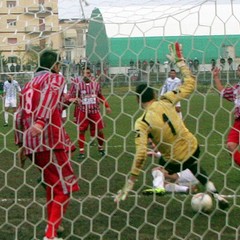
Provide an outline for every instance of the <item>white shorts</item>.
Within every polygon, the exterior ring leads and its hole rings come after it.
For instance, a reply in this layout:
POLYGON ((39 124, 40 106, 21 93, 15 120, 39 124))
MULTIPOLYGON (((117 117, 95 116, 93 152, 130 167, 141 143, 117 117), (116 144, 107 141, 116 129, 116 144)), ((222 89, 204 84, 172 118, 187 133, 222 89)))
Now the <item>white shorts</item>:
POLYGON ((199 182, 193 174, 189 169, 186 169, 182 171, 178 173, 177 173, 179 177, 176 183, 178 183, 180 185, 194 185, 199 183, 199 182))
POLYGON ((178 104, 174 105, 177 107, 181 107, 181 105, 180 101, 176 103, 178 104))
POLYGON ((15 108, 16 106, 17 108, 17 102, 16 98, 6 98, 5 100, 5 104, 4 105, 6 108, 11 107, 15 108))

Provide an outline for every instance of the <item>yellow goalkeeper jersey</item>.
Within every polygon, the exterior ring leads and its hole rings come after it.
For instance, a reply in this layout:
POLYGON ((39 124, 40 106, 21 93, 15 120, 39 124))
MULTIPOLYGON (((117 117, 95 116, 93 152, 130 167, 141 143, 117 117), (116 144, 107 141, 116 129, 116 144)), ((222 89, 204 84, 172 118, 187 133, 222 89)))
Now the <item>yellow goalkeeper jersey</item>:
POLYGON ((135 121, 135 130, 136 134, 135 138, 136 152, 131 170, 131 174, 138 175, 144 164, 147 157, 148 138, 151 137, 153 142, 158 148, 165 160, 172 163, 179 163, 183 162, 193 155, 197 148, 198 144, 196 137, 188 130, 179 116, 175 109, 175 104, 184 98, 188 97, 195 89, 196 81, 194 77, 186 66, 185 66, 180 69, 183 76, 183 84, 177 90, 168 92, 162 96, 159 101, 154 101, 145 108, 142 116, 135 121))

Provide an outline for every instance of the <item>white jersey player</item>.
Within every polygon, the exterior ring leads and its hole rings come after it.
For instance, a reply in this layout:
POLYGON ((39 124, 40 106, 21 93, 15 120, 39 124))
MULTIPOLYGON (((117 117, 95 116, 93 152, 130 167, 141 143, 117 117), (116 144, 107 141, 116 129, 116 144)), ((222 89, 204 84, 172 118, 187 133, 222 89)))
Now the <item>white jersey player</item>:
POLYGON ((170 174, 162 167, 160 166, 152 169, 153 183, 153 188, 144 190, 142 194, 149 195, 150 195, 154 193, 158 194, 157 193, 156 189, 165 189, 166 193, 167 192, 190 193, 191 192, 195 193, 197 190, 197 186, 195 185, 199 184, 199 182, 189 169, 186 169, 180 172, 172 174, 170 174))
MULTIPOLYGON (((161 166, 159 166, 152 169, 153 183, 153 187, 149 189, 145 189, 143 192, 144 195, 151 195, 155 193, 158 194, 157 188, 158 190, 159 188, 159 195, 162 195, 163 192, 162 189, 165 189, 166 192, 190 193, 195 193, 198 189, 196 185, 200 183, 197 179, 189 169, 186 169, 177 173, 171 174, 167 171, 161 166)), ((152 151, 153 152, 148 152, 148 155, 151 156, 158 158, 161 157, 161 153, 152 151)))
MULTIPOLYGON (((179 87, 182 83, 181 79, 177 78, 176 75, 176 71, 173 69, 171 69, 169 73, 169 77, 165 80, 165 82, 161 90, 160 95, 161 96, 165 94, 165 93, 169 91, 173 91, 179 87)), ((179 114, 182 119, 181 106, 180 102, 179 101, 176 105, 176 110, 179 114)))
POLYGON ((13 75, 8 75, 8 80, 4 82, 3 91, 3 95, 5 100, 4 103, 5 110, 4 113, 4 119, 5 121, 4 126, 8 126, 8 111, 9 111, 11 107, 13 112, 17 111, 16 110, 17 104, 17 100, 18 92, 22 91, 21 90, 19 83, 15 80, 13 79, 13 75))

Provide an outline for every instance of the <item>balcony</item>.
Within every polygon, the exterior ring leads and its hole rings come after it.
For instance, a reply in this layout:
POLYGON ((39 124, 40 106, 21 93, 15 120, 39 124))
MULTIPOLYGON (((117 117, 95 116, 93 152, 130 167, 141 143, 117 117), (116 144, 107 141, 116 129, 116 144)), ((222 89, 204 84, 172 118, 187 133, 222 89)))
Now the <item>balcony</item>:
POLYGON ((25 32, 32 34, 46 33, 51 32, 53 31, 51 30, 53 30, 51 25, 45 25, 41 26, 43 25, 38 26, 34 25, 30 25, 26 27, 25 28, 25 32))
POLYGON ((38 6, 34 6, 26 7, 24 10, 25 14, 33 15, 36 14, 40 16, 43 16, 52 14, 52 9, 51 7, 47 7, 43 5, 36 5, 38 6))

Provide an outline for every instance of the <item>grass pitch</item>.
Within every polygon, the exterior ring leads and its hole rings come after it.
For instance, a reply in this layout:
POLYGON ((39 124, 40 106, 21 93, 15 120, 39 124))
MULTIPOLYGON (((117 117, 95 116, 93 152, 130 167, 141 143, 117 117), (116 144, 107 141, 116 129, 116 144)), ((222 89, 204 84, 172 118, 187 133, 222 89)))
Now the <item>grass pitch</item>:
MULTIPOLYGON (((77 160, 77 151, 71 160, 80 184, 81 190, 74 194, 63 223, 65 230, 62 235, 64 239, 75 240, 79 239, 90 240, 111 240, 115 239, 124 240, 178 240, 182 239, 191 240, 238 240, 240 235, 239 230, 239 197, 240 193, 239 186, 239 169, 233 164, 230 156, 225 148, 225 141, 229 128, 232 124, 232 112, 233 104, 220 99, 219 95, 215 92, 208 91, 204 93, 196 92, 187 100, 182 101, 182 105, 184 120, 189 129, 198 137, 201 147, 201 164, 207 171, 221 193, 233 196, 229 199, 231 206, 226 212, 215 207, 210 214, 194 213, 190 205, 191 195, 168 194, 164 196, 144 196, 140 193, 144 188, 152 185, 151 168, 157 164, 157 160, 149 158, 135 186, 134 190, 126 201, 118 205, 113 202, 113 196, 123 185, 132 163, 134 150, 134 142, 133 125, 136 118, 141 114, 132 91, 128 88, 105 88, 104 93, 108 100, 113 111, 108 117, 104 114, 107 157, 101 158, 98 154, 97 147, 86 145, 87 158, 81 161, 77 160)), ((7 127, 3 128, 3 111, 1 107, 0 132, 0 180, 1 187, 0 210, 0 239, 23 240, 38 238, 42 239, 45 227, 45 193, 41 185, 37 180, 40 175, 38 171, 32 163, 28 161, 24 169, 20 168, 16 156, 17 149, 14 143, 14 138, 12 124, 7 127)), ((66 127, 77 147, 77 128, 72 122, 72 108, 70 109, 66 127)))

